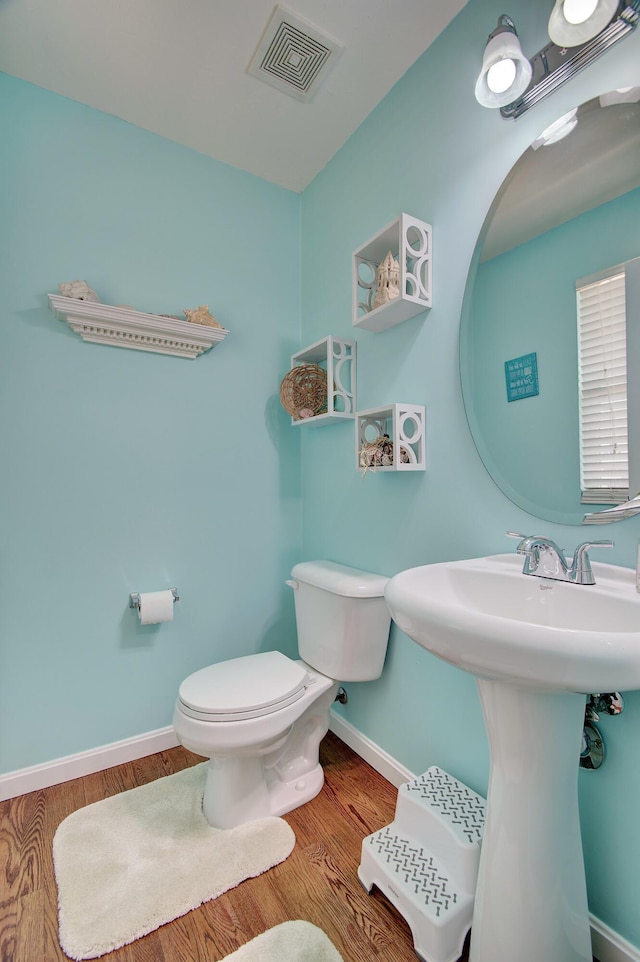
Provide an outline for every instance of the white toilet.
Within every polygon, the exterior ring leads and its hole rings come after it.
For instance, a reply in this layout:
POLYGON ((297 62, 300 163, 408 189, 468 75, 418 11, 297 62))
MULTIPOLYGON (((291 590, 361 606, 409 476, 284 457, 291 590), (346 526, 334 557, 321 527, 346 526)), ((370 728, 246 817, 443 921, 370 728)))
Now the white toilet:
POLYGON ((212 826, 225 829, 261 817, 284 814, 314 798, 322 788, 324 776, 319 760, 319 744, 329 727, 329 712, 341 682, 366 681, 378 678, 383 670, 391 619, 383 594, 388 578, 328 561, 298 563, 292 570, 292 581, 287 582, 294 590, 300 660, 294 661, 277 651, 263 652, 211 665, 187 677, 180 686, 172 724, 182 746, 210 759, 203 803, 204 815, 212 826))

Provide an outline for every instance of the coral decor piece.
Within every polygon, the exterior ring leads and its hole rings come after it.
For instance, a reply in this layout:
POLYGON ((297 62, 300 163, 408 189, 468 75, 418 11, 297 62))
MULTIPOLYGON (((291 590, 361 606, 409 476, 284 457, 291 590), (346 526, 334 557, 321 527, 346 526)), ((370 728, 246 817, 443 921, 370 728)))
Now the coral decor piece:
MULTIPOLYGON (((384 434, 373 441, 364 443, 360 452, 360 466, 365 469, 369 468, 393 466, 394 460, 394 446, 388 434, 384 434)), ((400 463, 410 463, 410 457, 405 447, 400 446, 400 463)))
POLYGON ((373 303, 373 309, 385 304, 394 299, 399 297, 400 293, 399 288, 399 279, 400 269, 398 261, 395 261, 390 250, 384 260, 379 264, 377 272, 377 289, 373 303))
POLYGON ((83 280, 76 280, 69 282, 62 282, 58 284, 58 289, 61 295, 78 300, 100 303, 100 299, 94 290, 83 280))
POLYGON ((191 323, 224 329, 210 313, 208 305, 204 305, 192 310, 186 309, 185 308, 184 313, 187 319, 191 323))

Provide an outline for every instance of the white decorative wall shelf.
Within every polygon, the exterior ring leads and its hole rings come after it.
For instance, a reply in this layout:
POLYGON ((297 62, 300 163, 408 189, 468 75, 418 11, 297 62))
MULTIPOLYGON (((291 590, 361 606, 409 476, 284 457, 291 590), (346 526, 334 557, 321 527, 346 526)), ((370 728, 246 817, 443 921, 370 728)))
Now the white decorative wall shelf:
POLYGON ((228 333, 226 329, 206 326, 168 317, 138 312, 126 307, 118 307, 56 295, 49 294, 49 306, 57 318, 66 322, 84 341, 138 350, 191 358, 195 358, 225 338, 228 333))
POLYGON ((330 423, 339 420, 351 420, 355 419, 356 395, 356 341, 345 340, 332 336, 328 336, 291 356, 291 366, 306 364, 317 364, 327 371, 327 411, 308 418, 300 419, 292 419, 292 423, 297 425, 330 423))
POLYGON ((424 471, 426 462, 425 457, 425 406, 395 403, 385 407, 356 412, 356 467, 362 471, 424 471), (388 442, 383 436, 388 435, 388 442))
POLYGON ((432 307, 432 229, 430 225, 403 212, 397 219, 353 253, 352 260, 353 312, 352 322, 354 326, 377 332, 396 325, 432 307), (399 267, 399 295, 386 303, 373 307, 377 289, 377 270, 390 251, 399 267))

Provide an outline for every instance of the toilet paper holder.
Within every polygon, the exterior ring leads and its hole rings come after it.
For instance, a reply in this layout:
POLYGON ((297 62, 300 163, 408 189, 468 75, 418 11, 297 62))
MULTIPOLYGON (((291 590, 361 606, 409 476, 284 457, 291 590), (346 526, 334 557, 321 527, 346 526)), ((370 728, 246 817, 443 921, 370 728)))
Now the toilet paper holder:
MULTIPOLYGON (((135 592, 129 594, 129 607, 140 609, 140 593, 135 592)), ((173 600, 174 604, 180 600, 177 588, 173 587, 168 589, 173 595, 173 600)))

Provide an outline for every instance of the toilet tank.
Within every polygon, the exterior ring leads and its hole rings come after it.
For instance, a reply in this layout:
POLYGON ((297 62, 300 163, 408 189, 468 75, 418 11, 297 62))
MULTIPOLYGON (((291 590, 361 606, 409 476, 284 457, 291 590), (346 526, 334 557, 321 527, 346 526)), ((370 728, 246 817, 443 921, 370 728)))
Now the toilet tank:
POLYGON ((381 675, 387 647, 391 618, 383 593, 389 578, 329 561, 310 561, 296 564, 292 570, 298 640, 299 655, 310 666, 337 681, 366 681, 376 679, 381 675))

